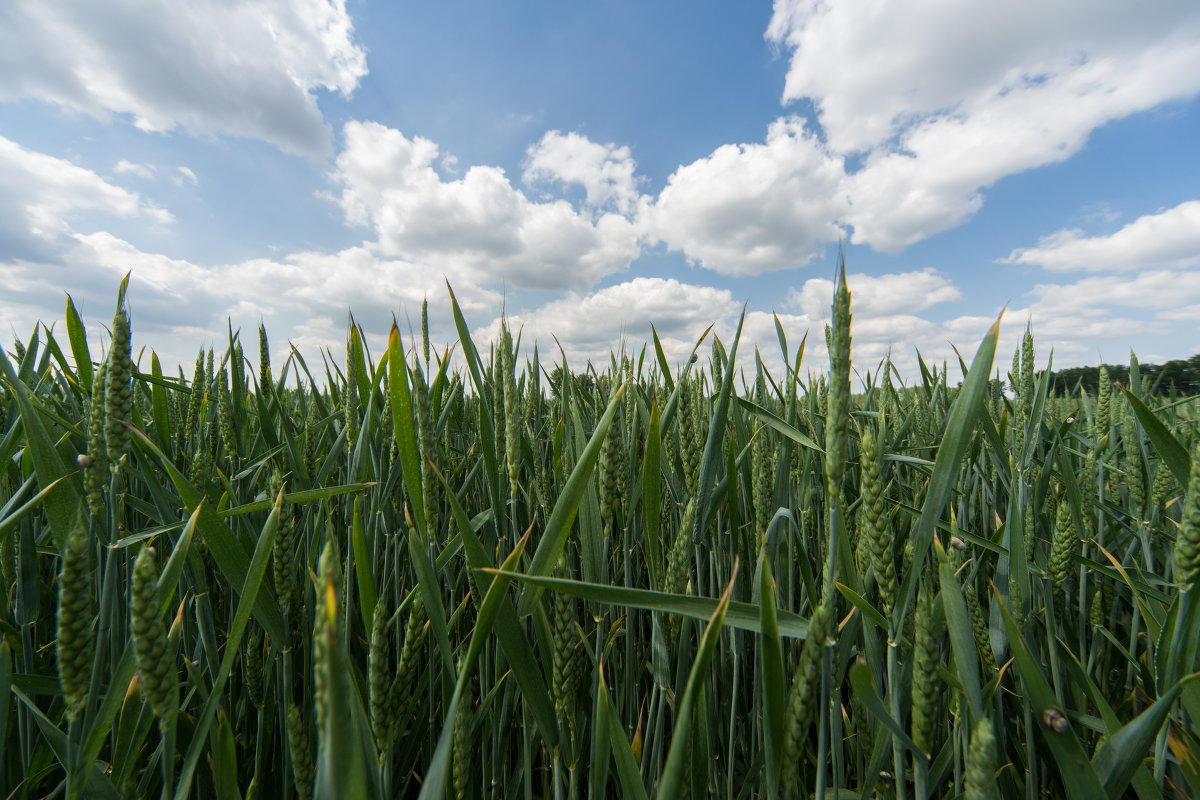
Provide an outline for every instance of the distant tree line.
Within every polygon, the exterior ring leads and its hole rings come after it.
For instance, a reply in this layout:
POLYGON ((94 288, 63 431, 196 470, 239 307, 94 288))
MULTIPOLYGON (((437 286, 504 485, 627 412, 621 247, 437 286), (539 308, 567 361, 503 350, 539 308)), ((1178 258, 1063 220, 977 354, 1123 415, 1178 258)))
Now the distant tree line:
MULTIPOLYGON (((1161 364, 1138 364, 1140 379, 1157 393, 1168 394, 1191 395, 1200 393, 1200 353, 1185 360, 1171 360, 1161 364)), ((1090 396, 1097 392, 1100 366, 1084 366, 1052 371, 1050 391, 1058 395, 1078 394, 1080 384, 1090 396)), ((1125 386, 1129 386, 1130 365, 1105 365, 1110 379, 1125 386)))

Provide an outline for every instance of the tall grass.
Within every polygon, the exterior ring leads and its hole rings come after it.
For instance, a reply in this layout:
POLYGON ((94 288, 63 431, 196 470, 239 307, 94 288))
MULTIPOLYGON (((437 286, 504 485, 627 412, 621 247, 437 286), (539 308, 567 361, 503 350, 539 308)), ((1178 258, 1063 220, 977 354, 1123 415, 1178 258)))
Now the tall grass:
POLYGON ((0 361, 0 797, 608 797, 1164 798, 1200 795, 1200 699, 1195 682, 1200 640, 1200 471, 1195 470, 1196 404, 1143 385, 1135 359, 1128 387, 1104 383, 1098 395, 1051 396, 1028 330, 1009 375, 998 374, 998 320, 967 364, 927 366, 912 386, 887 362, 851 382, 852 295, 841 268, 834 299, 827 371, 778 329, 785 370, 775 375, 738 345, 706 332, 683 367, 672 368, 657 339, 640 354, 614 353, 609 366, 543 365, 536 350, 506 328, 493 355, 479 353, 451 291, 462 369, 435 342, 407 340, 393 326, 385 353, 372 353, 352 320, 345 353, 321 353, 317 375, 296 349, 272 366, 267 330, 260 328, 257 372, 233 331, 223 352, 201 352, 190 380, 131 359, 142 347, 120 291, 108 346, 91 341, 68 298, 66 350, 43 325, 0 361))

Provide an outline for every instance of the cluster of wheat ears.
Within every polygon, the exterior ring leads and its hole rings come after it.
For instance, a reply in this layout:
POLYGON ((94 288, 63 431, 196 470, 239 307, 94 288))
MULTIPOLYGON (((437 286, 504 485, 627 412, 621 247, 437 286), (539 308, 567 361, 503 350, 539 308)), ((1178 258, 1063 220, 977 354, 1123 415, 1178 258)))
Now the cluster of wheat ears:
POLYGON ((225 353, 200 352, 193 377, 164 375, 154 352, 134 351, 123 282, 105 348, 92 342, 68 297, 65 349, 44 325, 0 360, 0 798, 220 798, 535 797, 992 798, 1162 798, 1200 795, 1200 699, 1195 678, 1200 642, 1200 464, 1195 401, 1141 381, 1135 360, 1129 385, 1051 397, 1028 330, 1006 377, 993 365, 1000 321, 984 337, 972 362, 921 368, 921 381, 907 386, 889 362, 851 376, 851 296, 841 267, 833 301, 828 370, 811 368, 777 325, 785 369, 770 373, 759 356, 707 333, 681 368, 671 368, 657 337, 638 355, 614 354, 609 365, 543 368, 537 350, 504 327, 492 354, 479 353, 451 290, 458 343, 432 351, 423 308, 420 340, 393 327, 384 354, 373 356, 352 319, 344 358, 327 351, 318 377, 295 349, 275 366, 262 328, 256 373, 232 330, 225 353))

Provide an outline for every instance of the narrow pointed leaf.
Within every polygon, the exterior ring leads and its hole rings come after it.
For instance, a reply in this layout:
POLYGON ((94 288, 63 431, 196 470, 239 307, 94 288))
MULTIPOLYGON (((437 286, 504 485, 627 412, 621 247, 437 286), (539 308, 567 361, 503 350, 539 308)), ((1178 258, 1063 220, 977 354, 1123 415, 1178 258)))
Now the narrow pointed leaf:
MULTIPOLYGON (((561 578, 543 577, 514 572, 505 574, 507 578, 540 587, 559 591, 591 601, 630 608, 676 614, 698 620, 709 620, 720 602, 715 598, 622 587, 561 578)), ((724 624, 731 628, 758 633, 762 632, 761 610, 758 605, 732 600, 728 605, 724 624)), ((795 613, 777 608, 779 635, 801 640, 807 637, 808 623, 795 613)))
POLYGON ((89 397, 92 390, 93 366, 87 342, 86 327, 77 311, 70 295, 67 294, 66 323, 69 344, 76 367, 76 371, 81 389, 89 397))
POLYGON ((700 641, 688 678, 685 691, 676 711, 673 736, 658 788, 658 798, 675 798, 681 796, 685 778, 688 742, 691 732, 691 716, 707 676, 709 664, 713 655, 730 601, 737 569, 735 564, 732 576, 721 597, 700 641))
POLYGON ((42 422, 41 416, 31 402, 26 385, 15 373, 6 353, 0 347, 0 369, 7 380, 12 394, 16 400, 29 452, 40 486, 44 488, 54 487, 42 502, 56 546, 66 542, 75 518, 80 496, 80 487, 78 478, 59 480, 71 473, 77 473, 78 469, 68 470, 42 422))
MULTIPOLYGON (((553 703, 532 649, 511 602, 506 599, 500 605, 495 627, 502 650, 512 669, 525 703, 531 710, 547 743, 554 744, 558 737, 558 726, 553 703)), ((444 489, 463 543, 463 550, 472 569, 477 570, 477 585, 486 595, 492 583, 492 575, 485 570, 492 567, 491 561, 457 498, 450 488, 441 472, 434 467, 435 472, 444 489)))
POLYGON ((867 709, 875 719, 883 724, 897 741, 912 753, 915 758, 927 758, 921 749, 909 736, 902 726, 890 713, 875 689, 871 670, 864 663, 856 663, 850 670, 849 677, 855 696, 867 709))
POLYGON ((603 680, 603 671, 600 670, 600 700, 607 725, 606 735, 621 787, 621 796, 638 800, 648 800, 648 795, 640 773, 640 768, 620 720, 612 706, 608 689, 603 680))
POLYGON ((760 640, 762 649, 761 674, 763 690, 763 704, 767 734, 766 751, 769 778, 768 785, 774 786, 778 784, 777 773, 781 758, 784 739, 784 721, 787 692, 785 681, 783 655, 776 608, 774 584, 770 561, 764 548, 760 557, 759 572, 760 616, 762 632, 760 640))
MULTIPOLYGON (((620 408, 620 399, 626 387, 622 387, 613 393, 606 410, 598 422, 591 438, 580 456, 555 504, 527 572, 529 576, 548 576, 553 569, 565 544, 585 492, 608 430, 614 416, 620 408)), ((542 587, 535 584, 524 587, 518 606, 518 613, 522 616, 529 614, 541 595, 542 587)))
POLYGON ((1043 719, 1047 709, 1057 708, 1058 701, 1035 659, 1026 646, 1023 634, 1018 629, 1003 602, 996 598, 1006 626, 1017 670, 1029 701, 1035 712, 1036 724, 1055 761, 1069 800, 1093 800, 1107 795, 1100 778, 1083 748, 1075 732, 1069 726, 1066 731, 1058 732, 1049 727, 1043 719))
POLYGON ((470 678, 480 653, 502 606, 510 582, 504 570, 511 570, 519 563, 528 535, 527 533, 504 561, 498 578, 493 580, 484 597, 468 649, 460 669, 451 699, 447 706, 442 729, 428 771, 427 777, 421 788, 418 800, 441 800, 446 794, 448 772, 450 764, 450 750, 456 712, 466 683, 470 678))
POLYGON ((245 574, 232 624, 224 644, 224 652, 219 671, 196 724, 191 743, 182 763, 175 793, 174 800, 185 800, 189 793, 192 778, 216 711, 224 702, 223 689, 238 656, 241 640, 260 592, 278 528, 283 502, 282 490, 277 497, 275 506, 260 532, 252 560, 245 574))
POLYGON ((661 585, 662 563, 660 535, 661 473, 661 428, 657 401, 651 405, 649 428, 646 435, 645 454, 643 461, 642 482, 643 535, 650 569, 656 587, 661 585))
POLYGON ((934 543, 939 558, 940 596, 943 606, 957 674, 961 686, 966 696, 973 722, 984 718, 985 714, 979 676, 977 649, 965 600, 953 567, 947 558, 940 542, 935 539, 934 543))
POLYGON ((1121 387, 1148 438, 1154 446, 1163 462, 1170 470, 1181 486, 1187 486, 1190 467, 1190 456, 1187 448, 1159 419, 1143 400, 1127 388, 1121 387))
POLYGON ((1000 320, 998 318, 980 344, 969 372, 950 409, 920 517, 911 536, 913 544, 913 563, 906 573, 899 592, 894 621, 899 624, 903 622, 917 589, 917 581, 930 550, 937 525, 953 490, 961 462, 970 444, 974 427, 982 412, 989 388, 989 379, 998 339, 1000 320))
POLYGON ((393 428, 409 502, 418 534, 425 540, 429 535, 425 523, 416 427, 410 390, 408 367, 398 327, 394 320, 390 333, 387 353, 390 401, 393 428))
POLYGON ((170 452, 170 430, 166 391, 162 383, 162 374, 160 364, 156 353, 152 352, 151 357, 152 376, 154 380, 151 385, 153 419, 158 437, 160 446, 164 452, 170 452))
POLYGON ((1193 684, 1200 678, 1200 674, 1193 674, 1173 686, 1156 700, 1152 705, 1109 737, 1101 747, 1092 761, 1092 766, 1102 782, 1109 798, 1113 800, 1122 796, 1138 768, 1153 749, 1155 741, 1169 716, 1174 702, 1186 685, 1193 684))
POLYGON ((713 411, 704 452, 701 459, 693 530, 691 534, 693 543, 699 544, 704 537, 710 512, 709 503, 722 453, 721 453, 735 373, 736 354, 747 309, 744 308, 731 346, 719 396, 713 411))

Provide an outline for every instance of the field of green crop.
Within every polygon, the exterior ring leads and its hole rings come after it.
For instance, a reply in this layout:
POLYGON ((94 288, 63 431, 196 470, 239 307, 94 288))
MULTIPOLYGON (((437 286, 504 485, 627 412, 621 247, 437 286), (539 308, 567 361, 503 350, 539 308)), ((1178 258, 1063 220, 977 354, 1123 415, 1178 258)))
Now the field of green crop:
POLYGON ((1200 796, 1200 588, 1200 471, 1197 403, 1144 382, 1134 361, 1126 387, 1104 380, 1098 393, 1048 397, 1049 372, 1036 372, 1030 331, 1007 370, 996 361, 1000 320, 962 363, 921 367, 921 381, 905 383, 889 364, 850 366, 852 304, 843 271, 833 303, 828 365, 804 361, 804 331, 777 331, 787 370, 771 374, 750 348, 706 334, 683 367, 670 365, 657 343, 599 365, 562 364, 503 330, 493 353, 478 352, 451 292, 459 340, 446 348, 393 326, 385 353, 372 353, 352 321, 345 352, 270 357, 265 329, 256 344, 233 332, 225 352, 200 352, 192 377, 164 375, 150 343, 133 336, 122 283, 109 336, 89 339, 70 299, 58 340, 45 325, 0 358, 0 798, 605 798, 1158 798, 1200 796))

